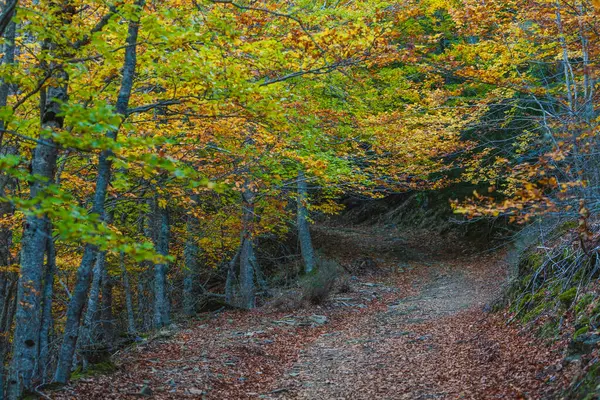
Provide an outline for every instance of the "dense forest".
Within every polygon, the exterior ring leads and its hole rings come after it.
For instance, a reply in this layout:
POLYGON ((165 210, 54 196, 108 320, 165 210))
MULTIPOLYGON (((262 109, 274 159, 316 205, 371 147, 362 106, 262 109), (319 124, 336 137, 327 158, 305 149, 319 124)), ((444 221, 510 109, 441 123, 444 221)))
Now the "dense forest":
POLYGON ((600 295, 596 281, 600 273, 598 94, 600 63, 600 2, 593 0, 294 0, 0 0, 0 398, 121 398, 143 396, 166 398, 259 398, 260 393, 289 398, 598 398, 600 295), (263 342, 237 344, 238 357, 218 364, 240 369, 232 384, 223 384, 227 372, 213 372, 199 382, 138 371, 152 360, 165 360, 189 345, 196 356, 177 356, 189 371, 224 353, 226 322, 263 342), (359 343, 394 343, 373 352, 386 359, 379 364, 354 349, 352 374, 370 371, 364 378, 325 377, 343 367, 308 345, 314 341, 343 352, 356 343, 360 327, 381 335, 359 343), (288 372, 298 356, 318 360, 313 384, 301 386, 276 378, 275 357, 293 378, 304 373, 288 372), (365 388, 382 377, 371 364, 391 375, 398 373, 396 386, 352 392, 363 378, 365 388), (428 368, 410 345, 458 337, 451 345, 437 341, 428 368), (245 377, 254 357, 262 357, 261 382, 245 377), (457 350, 484 332, 489 336, 456 356, 457 350), (267 328, 250 327, 260 316, 276 321, 267 328), (431 377, 438 365, 459 375, 431 377), (132 347, 159 355, 134 358, 132 347), (135 386, 108 395, 127 379, 135 386), (415 310, 423 316, 409 320, 402 316, 415 310), (341 331, 348 338, 334 343, 332 338, 341 331), (97 378, 98 365, 111 370, 97 378), (261 350, 272 343, 278 352, 261 350))

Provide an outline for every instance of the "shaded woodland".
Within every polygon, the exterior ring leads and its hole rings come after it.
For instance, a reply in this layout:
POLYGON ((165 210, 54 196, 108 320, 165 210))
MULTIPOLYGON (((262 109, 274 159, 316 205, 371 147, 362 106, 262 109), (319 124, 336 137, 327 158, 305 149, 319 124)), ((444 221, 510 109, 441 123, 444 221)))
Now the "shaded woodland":
MULTIPOLYGON (((310 386, 284 380, 274 365, 251 391, 207 375, 200 386, 187 379, 168 388, 140 372, 149 358, 128 353, 122 360, 137 376, 115 375, 113 397, 139 395, 246 398, 266 392, 294 398, 346 397, 360 383, 367 399, 401 392, 404 398, 432 395, 448 398, 498 396, 513 398, 597 398, 600 303, 597 281, 600 272, 598 96, 600 5, 596 0, 320 1, 171 0, 163 1, 0 0, 0 398, 47 397, 104 398, 96 389, 110 387, 111 377, 77 383, 88 371, 115 364, 115 354, 137 346, 172 358, 173 342, 160 343, 160 334, 194 343, 204 360, 231 339, 213 328, 237 317, 240 330, 273 342, 269 332, 252 324, 276 324, 274 330, 287 338, 283 325, 300 329, 288 349, 320 344, 344 354, 360 334, 381 345, 371 349, 389 376, 410 377, 400 391, 388 384, 373 388, 384 372, 344 380, 344 367, 306 347, 307 364, 314 363, 310 386), (466 370, 446 374, 426 368, 413 344, 434 340, 432 363, 460 362, 466 370), (339 326, 344 340, 328 339, 330 326, 339 326), (215 317, 216 325, 192 328, 199 319, 215 317), (503 374, 515 377, 510 386, 501 382, 503 374), (530 351, 531 364, 518 357, 530 351), (478 337, 477 329, 494 331, 478 337), (467 389, 455 389, 461 379, 467 389)), ((282 356, 290 369, 299 356, 278 343, 272 357, 282 356)), ((365 370, 372 360, 348 352, 354 372, 365 370)), ((238 354, 235 363, 245 383, 250 357, 238 354)), ((269 357, 252 347, 268 370, 269 357)))

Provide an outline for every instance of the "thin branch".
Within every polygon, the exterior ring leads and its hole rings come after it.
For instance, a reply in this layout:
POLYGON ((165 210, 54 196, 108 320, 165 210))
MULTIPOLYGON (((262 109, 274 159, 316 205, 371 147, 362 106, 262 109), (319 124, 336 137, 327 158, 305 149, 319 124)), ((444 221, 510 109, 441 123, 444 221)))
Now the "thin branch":
POLYGON ((221 4, 228 4, 233 6, 239 9, 250 11, 254 11, 263 12, 275 16, 289 19, 293 21, 298 24, 301 29, 310 39, 317 48, 318 48, 322 55, 326 53, 324 49, 318 44, 312 35, 304 24, 299 18, 289 14, 282 13, 264 8, 246 6, 236 3, 232 0, 210 0, 214 3, 221 4))
POLYGON ((99 32, 107 25, 111 18, 115 15, 117 11, 116 7, 111 5, 109 8, 109 12, 101 18, 95 26, 91 30, 89 34, 87 34, 81 39, 77 41, 73 44, 73 48, 80 49, 81 47, 90 43, 92 35, 95 33, 99 32))
POLYGON ((172 99, 170 100, 162 100, 155 103, 140 106, 133 108, 129 108, 126 113, 127 116, 138 113, 146 112, 159 107, 164 107, 164 106, 181 104, 181 99, 172 99))
POLYGON ((13 111, 14 111, 20 106, 24 103, 32 96, 36 94, 41 90, 48 79, 52 76, 52 72, 47 72, 38 82, 35 88, 15 103, 12 107, 13 111))
POLYGON ((294 78, 306 75, 317 75, 326 74, 342 67, 346 67, 356 65, 366 60, 366 58, 355 60, 345 60, 332 64, 328 64, 324 66, 318 68, 307 70, 302 71, 298 71, 269 80, 267 79, 259 86, 265 86, 280 82, 294 78))
POLYGON ((5 5, 5 8, 0 16, 0 36, 3 36, 5 31, 13 17, 16 6, 17 6, 18 0, 12 0, 12 1, 5 5))

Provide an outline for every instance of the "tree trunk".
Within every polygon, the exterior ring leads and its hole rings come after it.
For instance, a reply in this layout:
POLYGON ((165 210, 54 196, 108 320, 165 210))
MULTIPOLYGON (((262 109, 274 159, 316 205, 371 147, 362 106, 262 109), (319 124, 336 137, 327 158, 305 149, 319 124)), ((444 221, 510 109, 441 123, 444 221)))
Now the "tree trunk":
POLYGON ((114 327, 115 325, 113 313, 113 282, 112 278, 109 274, 107 268, 105 267, 102 272, 102 287, 101 310, 100 316, 101 320, 102 336, 103 343, 110 349, 113 349, 114 339, 114 327))
POLYGON ((100 252, 97 257, 93 272, 92 282, 83 325, 81 329, 79 342, 78 345, 80 347, 89 345, 95 342, 98 330, 97 328, 99 303, 100 303, 101 282, 106 263, 106 252, 100 252))
MULTIPOLYGON (((14 316, 10 313, 13 302, 10 297, 15 295, 9 292, 9 288, 13 285, 14 273, 4 272, 0 272, 0 305, 2 305, 1 313, 3 317, 10 315, 10 322, 14 316)), ((5 325, 1 324, 0 329, 0 400, 4 400, 5 374, 6 376, 5 365, 9 344, 8 338, 10 335, 10 324, 4 329, 5 325)), ((13 262, 10 250, 12 246, 13 236, 11 227, 0 227, 0 267, 10 266, 13 262)), ((3 36, 5 43, 2 47, 2 51, 4 55, 1 61, 2 64, 13 64, 15 52, 15 35, 16 27, 14 22, 10 22, 7 26, 3 36)), ((8 175, 0 172, 0 197, 4 197, 15 183, 15 179, 8 175)), ((0 120, 0 155, 16 154, 17 150, 14 146, 4 146, 4 130, 6 127, 5 121, 0 120)), ((8 83, 0 81, 0 107, 6 107, 11 86, 8 83)), ((0 216, 9 216, 14 214, 14 206, 9 202, 0 202, 0 216)))
POLYGON ((252 265, 254 272, 255 277, 256 275, 256 280, 260 289, 262 292, 263 296, 270 296, 269 287, 256 256, 254 249, 253 249, 250 257, 250 261, 252 265))
POLYGON ((7 372, 4 365, 9 352, 9 337, 15 314, 17 301, 16 303, 17 278, 16 278, 6 282, 7 283, 5 295, 3 300, 2 317, 0 320, 0 360, 2 363, 0 370, 0 398, 4 400, 5 396, 4 390, 5 388, 5 377, 7 372))
MULTIPOLYGON (((184 314, 189 316, 193 315, 195 311, 196 297, 194 282, 198 274, 199 258, 199 248, 197 242, 197 238, 199 231, 199 222, 197 217, 193 214, 194 210, 191 210, 187 217, 187 237, 184 249, 184 259, 185 261, 183 287, 183 308, 184 314)), ((194 208, 199 205, 199 197, 193 194, 192 199, 194 204, 194 208)))
MULTIPOLYGON (((142 270, 138 278, 138 318, 143 331, 151 330, 154 325, 154 314, 153 310, 154 304, 153 298, 154 292, 153 287, 154 265, 148 261, 144 261, 140 264, 142 270)), ((157 239, 156 231, 154 198, 150 198, 145 200, 150 211, 144 214, 140 220, 140 232, 155 244, 157 239)))
POLYGON ((136 334, 136 326, 132 295, 131 291, 129 278, 125 263, 125 254, 121 252, 120 257, 120 265, 122 277, 122 281, 124 290, 126 305, 127 316, 128 326, 128 333, 132 334, 136 334))
POLYGON ((142 331, 148 331, 153 325, 153 315, 152 308, 153 302, 151 298, 152 293, 150 284, 151 280, 150 275, 154 273, 149 268, 147 263, 144 263, 145 271, 139 276, 137 287, 137 294, 138 296, 137 301, 138 305, 137 309, 138 320, 142 331))
POLYGON ((298 234, 304 266, 305 273, 309 273, 312 272, 315 266, 315 260, 314 251, 311 238, 309 222, 308 221, 308 212, 306 205, 308 199, 306 178, 304 173, 301 169, 298 173, 297 190, 298 190, 297 205, 297 222, 298 234))
POLYGON ((2 12, 0 10, 0 36, 4 36, 4 34, 10 27, 11 21, 14 15, 15 9, 18 3, 18 0, 6 0, 3 4, 2 12))
MULTIPOLYGON (((155 295, 154 302, 154 325, 156 329, 170 324, 166 277, 167 263, 156 263, 154 269, 155 273, 154 280, 155 295)), ((161 255, 166 256, 169 254, 169 226, 168 211, 166 207, 162 207, 158 204, 155 205, 159 216, 160 225, 156 245, 157 252, 161 255)))
POLYGON ((230 305, 235 305, 234 302, 236 295, 237 277, 238 268, 237 268, 240 256, 241 250, 241 245, 236 252, 234 256, 227 266, 227 274, 225 291, 225 295, 226 303, 230 305))
MULTIPOLYGON (((41 320, 40 310, 44 264, 44 257, 49 234, 47 218, 42 215, 28 215, 26 219, 22 240, 20 277, 18 287, 15 333, 13 339, 13 354, 10 377, 8 384, 8 398, 13 399, 19 398, 24 390, 32 389, 34 375, 38 371, 39 339, 41 320)), ((67 101, 67 74, 57 65, 51 65, 49 70, 54 70, 54 76, 61 85, 48 87, 45 92, 41 91, 41 120, 42 134, 34 150, 31 165, 32 175, 42 177, 30 185, 30 198, 34 199, 41 195, 45 189, 54 182, 58 149, 51 136, 45 132, 63 129, 63 119, 61 112, 61 104, 67 101)), ((54 44, 44 43, 45 48, 52 51, 54 44)))
MULTIPOLYGON (((85 245, 83 258, 78 269, 75 288, 67 310, 67 319, 55 377, 55 381, 59 383, 65 383, 69 380, 71 372, 71 364, 75 349, 80 325, 81 315, 85 304, 90 283, 91 270, 95 262, 98 250, 95 245, 85 245)), ((134 77, 137 61, 137 40, 139 28, 139 18, 130 21, 128 31, 121 85, 116 104, 116 112, 125 118, 127 111, 132 90, 134 77)), ((96 183, 96 189, 92 208, 92 212, 100 217, 104 216, 106 195, 110 179, 113 153, 111 150, 103 150, 100 155, 98 165, 98 173, 96 183)), ((116 141, 117 137, 117 130, 106 133, 109 139, 116 141)), ((144 0, 138 0, 137 4, 141 12, 144 5, 144 0)))
POLYGON ((249 309, 254 308, 255 304, 254 270, 252 265, 253 245, 253 232, 254 210, 254 194, 249 187, 247 182, 242 195, 242 218, 243 226, 241 236, 240 269, 240 302, 239 306, 249 309))
MULTIPOLYGON (((2 47, 3 56, 1 62, 2 65, 11 64, 15 64, 15 51, 16 47, 15 45, 16 25, 14 22, 10 22, 6 28, 6 32, 1 36, 4 40, 4 44, 2 47)), ((2 80, 0 83, 0 107, 6 107, 8 98, 10 91, 10 85, 2 80)), ((2 149, 5 125, 5 121, 0 120, 0 149, 2 149)), ((0 190, 3 188, 0 185, 0 190)))
POLYGON ((47 242, 47 263, 44 281, 43 303, 42 312, 40 336, 39 342, 40 344, 39 376, 44 382, 47 376, 47 369, 49 365, 50 357, 50 332, 52 327, 53 321, 52 311, 53 297, 54 278, 56 269, 56 255, 54 239, 50 237, 47 242))

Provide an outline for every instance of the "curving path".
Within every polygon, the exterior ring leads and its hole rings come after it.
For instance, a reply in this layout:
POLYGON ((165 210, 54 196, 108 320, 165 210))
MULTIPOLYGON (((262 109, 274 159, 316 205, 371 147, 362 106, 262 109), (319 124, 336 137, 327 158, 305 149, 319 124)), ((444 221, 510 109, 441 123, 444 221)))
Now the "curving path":
MULTIPOLYGON (((487 312, 508 276, 503 254, 472 254, 457 241, 445 242, 424 232, 409 239, 382 227, 341 228, 337 227, 318 227, 313 238, 324 254, 337 260, 355 275, 349 293, 336 293, 325 305, 283 310, 268 306, 249 312, 231 311, 202 317, 170 332, 162 332, 135 348, 125 350, 114 358, 120 368, 113 374, 87 377, 47 397, 69 399, 134 399, 142 397, 157 399, 447 399, 551 399, 562 379, 559 372, 561 355, 516 326, 507 326, 503 315, 487 312)), ((287 293, 288 297, 297 297, 299 293, 287 293)))

